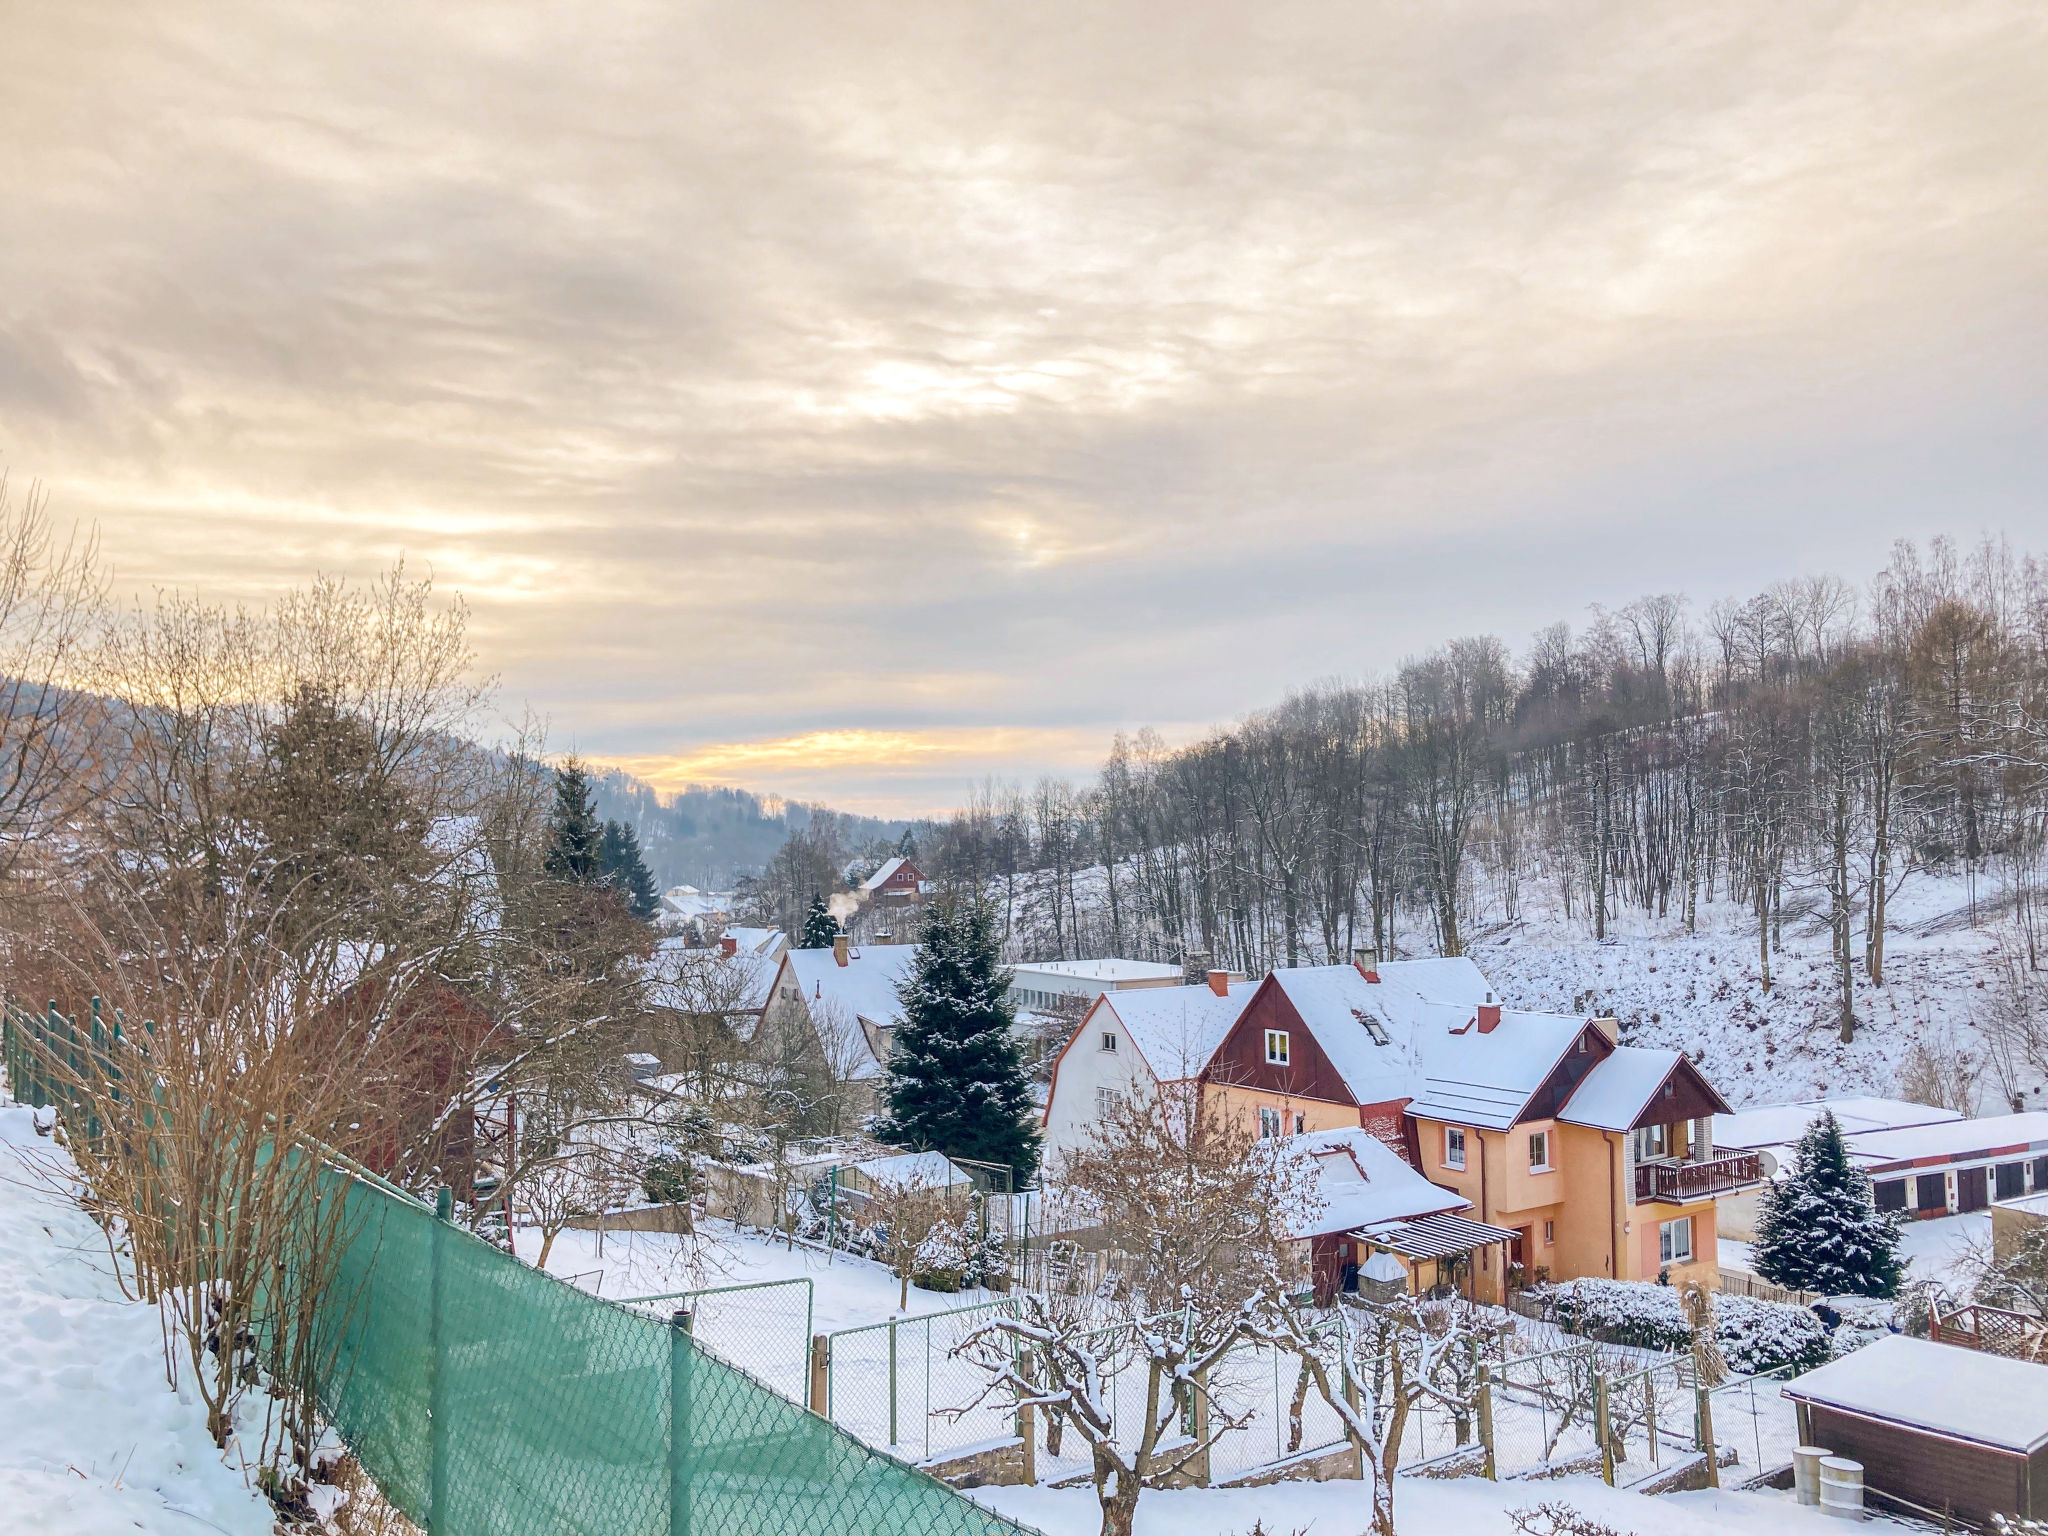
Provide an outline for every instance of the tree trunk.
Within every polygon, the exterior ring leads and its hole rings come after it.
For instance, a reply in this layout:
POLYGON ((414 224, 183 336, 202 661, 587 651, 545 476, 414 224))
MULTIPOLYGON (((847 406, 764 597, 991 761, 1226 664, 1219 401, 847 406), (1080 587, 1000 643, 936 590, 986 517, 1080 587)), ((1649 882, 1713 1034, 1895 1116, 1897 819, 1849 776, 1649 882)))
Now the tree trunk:
POLYGON ((559 1229, 551 1227, 544 1229, 542 1243, 535 1267, 544 1271, 554 1242, 558 1234, 559 1229))

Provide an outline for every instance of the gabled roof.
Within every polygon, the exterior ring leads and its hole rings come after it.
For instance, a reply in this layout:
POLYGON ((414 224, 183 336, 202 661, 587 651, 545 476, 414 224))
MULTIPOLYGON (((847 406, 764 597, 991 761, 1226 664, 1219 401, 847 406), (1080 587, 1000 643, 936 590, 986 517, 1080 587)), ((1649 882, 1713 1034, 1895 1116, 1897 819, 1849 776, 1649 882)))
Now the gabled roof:
POLYGON ((1399 969, 1393 964, 1380 967, 1381 983, 1369 983, 1353 964, 1276 969, 1266 982, 1279 990, 1310 1031, 1358 1104, 1375 1103, 1414 1096, 1419 1080, 1420 1061, 1414 1049, 1418 1016, 1428 1009, 1411 989, 1387 984, 1387 977, 1399 969))
POLYGON ((833 949, 791 950, 782 955, 781 972, 796 986, 838 1074, 859 1081, 882 1076, 883 1069, 860 1023, 879 1029, 895 1027, 902 1019, 897 987, 910 973, 921 946, 914 945, 852 946, 846 965, 839 965, 833 949))
POLYGON ((1380 1140, 1361 1129, 1354 1127, 1288 1137, 1283 1145, 1288 1155, 1306 1160, 1312 1169, 1310 1185, 1316 1198, 1309 1208, 1288 1223, 1289 1235, 1297 1238, 1348 1231, 1361 1226, 1407 1221, 1421 1216, 1467 1210, 1472 1203, 1457 1193, 1432 1184, 1380 1140))
POLYGON ((1563 1121, 1609 1131, 1625 1131, 1637 1126, 1666 1082, 1676 1073, 1689 1074, 1717 1105, 1724 1101, 1678 1050, 1618 1046, 1587 1075, 1557 1117, 1563 1121))
POLYGON ((878 890, 908 861, 903 856, 895 856, 883 863, 862 885, 862 889, 866 891, 878 890))
POLYGON ((1432 1010, 1439 1025, 1423 1042, 1424 1083, 1409 1111, 1413 1115, 1502 1131, 1515 1124, 1521 1113, 1588 1026, 1583 1019, 1552 1014, 1502 1010, 1496 1027, 1482 1034, 1473 1009, 1440 1007, 1432 1010))
POLYGON ((1794 1145, 1821 1112, 1832 1112, 1846 1135, 1957 1121, 1964 1118, 1959 1112, 1900 1100, 1858 1096, 1806 1100, 1745 1108, 1714 1117, 1713 1135, 1715 1145, 1744 1150, 1794 1145))
POLYGON ((1104 992, 1097 1000, 1081 1029, 1100 1028, 1103 1014, 1114 1016, 1157 1079, 1164 1083, 1195 1078, 1205 1069, 1256 989, 1250 982, 1233 983, 1228 996, 1219 996, 1205 985, 1104 992))

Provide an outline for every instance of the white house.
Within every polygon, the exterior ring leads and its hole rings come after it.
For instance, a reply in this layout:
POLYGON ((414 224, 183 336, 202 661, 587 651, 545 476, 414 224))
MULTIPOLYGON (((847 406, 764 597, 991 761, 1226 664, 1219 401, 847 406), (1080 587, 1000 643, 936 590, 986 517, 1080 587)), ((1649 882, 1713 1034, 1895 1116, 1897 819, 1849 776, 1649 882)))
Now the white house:
POLYGON ((882 1079, 894 1033, 903 1018, 897 989, 911 973, 920 945, 855 946, 842 934, 831 949, 789 949, 780 958, 763 1015, 764 1025, 773 1028, 797 1022, 814 1031, 826 1066, 837 1082, 865 1087, 871 1100, 882 1079))
POLYGON ((1080 1147, 1113 1096, 1155 1091, 1161 1085, 1188 1081, 1200 1076, 1255 989, 1248 981, 1232 982, 1223 972, 1212 972, 1209 983, 1103 992, 1056 1058, 1044 1112, 1042 1161, 1054 1169, 1063 1155, 1080 1147))

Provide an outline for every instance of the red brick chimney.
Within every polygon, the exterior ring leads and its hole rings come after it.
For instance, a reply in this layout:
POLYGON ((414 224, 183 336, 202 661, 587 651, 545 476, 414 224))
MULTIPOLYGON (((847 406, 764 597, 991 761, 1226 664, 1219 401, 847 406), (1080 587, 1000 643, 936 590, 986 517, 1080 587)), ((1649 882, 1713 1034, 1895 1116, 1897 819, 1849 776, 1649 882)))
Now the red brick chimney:
POLYGON ((729 957, 736 955, 738 942, 735 937, 728 935, 720 937, 720 947, 722 954, 729 957))
POLYGON ((1207 982, 1211 992, 1220 997, 1227 997, 1231 976, 1230 972, 1223 970, 1209 970, 1206 974, 1207 982))
POLYGON ((1488 1003, 1479 1005, 1477 1012, 1478 1031, 1482 1034, 1489 1034, 1498 1027, 1501 1021, 1502 1010, 1500 1005, 1488 1003))
POLYGON ((833 951, 837 965, 841 967, 847 966, 849 962, 849 948, 850 940, 848 935, 842 933, 834 936, 833 943, 833 951))

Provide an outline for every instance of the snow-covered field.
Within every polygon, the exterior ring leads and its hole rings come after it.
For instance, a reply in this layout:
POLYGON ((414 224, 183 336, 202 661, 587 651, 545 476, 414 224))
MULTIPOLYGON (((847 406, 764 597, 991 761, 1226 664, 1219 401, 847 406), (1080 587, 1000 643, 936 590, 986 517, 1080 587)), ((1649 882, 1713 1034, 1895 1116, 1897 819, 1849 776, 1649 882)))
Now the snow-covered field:
POLYGON ((264 1536, 272 1530, 271 1508, 212 1444, 196 1396, 168 1387, 157 1311, 122 1297, 101 1230, 53 1186, 71 1172, 68 1160, 35 1132, 29 1109, 0 1107, 0 1531, 45 1536, 100 1536, 138 1532, 152 1536, 264 1536))
MULTIPOLYGON (((1899 1251, 1913 1280, 1928 1281, 1943 1287, 1953 1296, 1965 1296, 1974 1285, 1991 1240, 1991 1217, 1988 1211, 1954 1215, 1932 1220, 1908 1222, 1903 1226, 1899 1251)), ((1719 1258, 1722 1268, 1755 1273, 1752 1243, 1724 1238, 1719 1240, 1719 1258)))
MULTIPOLYGON (((1858 1038, 1846 1046, 1838 1040, 1836 981, 1826 927, 1815 918, 1786 920, 1783 952, 1774 955, 1772 992, 1761 991, 1754 916, 1729 903, 1701 904, 1697 932, 1689 935, 1677 914, 1663 921, 1625 910, 1611 923, 1608 943, 1594 941, 1583 919, 1563 920, 1536 891, 1525 892, 1518 923, 1489 925, 1469 950, 1506 999, 1532 1008, 1615 1015, 1630 1043, 1677 1047, 1695 1053, 1709 1078, 1736 1107, 1834 1094, 1896 1095, 1901 1068, 1915 1039, 1940 1052, 1951 1043, 1980 1067, 1981 1114, 2008 1111, 1983 1066, 1978 1025, 1992 999, 1999 945, 2011 942, 2010 924, 1997 918, 1979 888, 1973 926, 1971 891, 1964 879, 1914 875, 1891 906, 1884 987, 1871 986, 1859 971, 1855 992, 1858 1038)), ((2042 1083, 2030 1082, 2026 1094, 2030 1108, 2045 1102, 2042 1083)))
MULTIPOLYGON (((1396 1517, 1402 1536, 1510 1536, 1510 1512, 1548 1502, 1565 1502, 1619 1531, 1644 1536, 1827 1536, 1842 1529, 1840 1521, 1798 1505, 1791 1493, 1716 1491, 1648 1497, 1608 1488, 1597 1479, 1571 1478, 1531 1483, 1492 1483, 1469 1478, 1450 1480, 1403 1479, 1397 1488, 1396 1517)), ((1353 1536, 1370 1522, 1369 1492, 1360 1481, 1338 1481, 1240 1490, 1149 1491, 1140 1496, 1135 1536, 1243 1536, 1258 1525, 1271 1536, 1353 1536)), ((1094 1536, 1100 1526, 1093 1491, 1038 1488, 977 1488, 970 1497, 1051 1536, 1094 1536)), ((1896 1531, 1908 1528, 1879 1516, 1867 1528, 1896 1531)))

